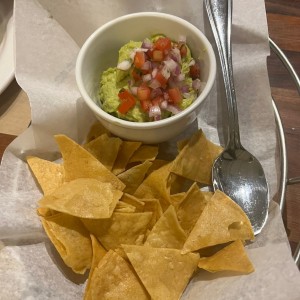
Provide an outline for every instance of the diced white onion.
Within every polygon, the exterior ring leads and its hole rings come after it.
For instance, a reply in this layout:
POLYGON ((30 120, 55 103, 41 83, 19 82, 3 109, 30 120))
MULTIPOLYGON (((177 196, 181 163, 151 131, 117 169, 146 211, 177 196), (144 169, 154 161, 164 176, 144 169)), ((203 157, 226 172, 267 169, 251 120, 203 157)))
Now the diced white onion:
POLYGON ((161 109, 165 110, 167 108, 168 104, 169 103, 165 100, 163 101, 162 101, 160 105, 161 109))
POLYGON ((188 65, 188 66, 192 66, 195 65, 195 60, 193 58, 188 65))
POLYGON ((155 89, 161 87, 161 85, 159 81, 155 79, 152 79, 150 83, 149 82, 149 87, 152 87, 150 88, 155 89))
POLYGON ((155 106, 151 106, 149 110, 149 115, 150 119, 152 117, 158 116, 161 116, 161 110, 159 106, 157 105, 153 105, 155 106))
POLYGON ((170 75, 171 75, 169 69, 165 66, 164 66, 161 71, 161 73, 164 77, 165 79, 169 79, 170 75))
POLYGON ((130 92, 134 95, 136 96, 137 95, 137 91, 138 87, 134 86, 131 86, 130 88, 130 92))
POLYGON ((193 79, 192 86, 195 91, 200 91, 202 86, 202 81, 201 83, 200 79, 195 79, 194 81, 193 79))
POLYGON ((178 65, 178 63, 177 63, 172 59, 171 58, 169 59, 164 61, 165 66, 169 69, 169 71, 173 73, 173 71, 174 73, 178 65))
POLYGON ((185 78, 185 74, 184 73, 180 73, 176 78, 177 81, 183 81, 185 78))
POLYGON ((174 114, 174 115, 179 113, 180 112, 182 111, 177 107, 173 105, 171 105, 169 104, 166 109, 168 111, 174 114))
POLYGON ((158 70, 158 68, 154 68, 152 72, 152 76, 153 78, 156 77, 158 70))
POLYGON ((147 82, 151 80, 152 78, 151 74, 146 74, 142 76, 142 78, 143 82, 147 82))
POLYGON ((132 63, 128 60, 125 60, 121 62, 117 65, 117 69, 121 70, 126 71, 130 69, 132 63))

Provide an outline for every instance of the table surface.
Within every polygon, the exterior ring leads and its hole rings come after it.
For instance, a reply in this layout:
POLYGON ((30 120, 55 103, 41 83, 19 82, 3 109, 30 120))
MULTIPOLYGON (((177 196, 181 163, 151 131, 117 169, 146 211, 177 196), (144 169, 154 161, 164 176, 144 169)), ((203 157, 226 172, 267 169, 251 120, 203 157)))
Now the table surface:
MULTIPOLYGON (((289 74, 275 54, 271 53, 267 60, 272 95, 280 113, 284 129, 286 141, 288 158, 288 178, 300 176, 300 161, 298 158, 300 146, 300 98, 295 85, 289 74)), ((265 0, 269 30, 269 36, 281 49, 289 59, 298 74, 300 73, 300 1, 294 0, 265 0)), ((7 145, 28 126, 30 122, 30 108, 27 96, 20 88, 14 80, 6 90, 0 96, 0 159, 7 145)), ((286 200, 286 206, 284 212, 284 219, 289 240, 293 252, 300 239, 300 184, 296 185, 289 185, 287 189, 286 200)))

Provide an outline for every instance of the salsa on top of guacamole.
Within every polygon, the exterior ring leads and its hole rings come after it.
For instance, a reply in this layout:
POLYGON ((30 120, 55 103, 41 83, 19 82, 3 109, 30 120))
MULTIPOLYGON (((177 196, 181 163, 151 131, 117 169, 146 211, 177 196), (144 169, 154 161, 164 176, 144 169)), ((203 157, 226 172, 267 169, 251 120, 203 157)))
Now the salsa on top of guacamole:
POLYGON ((99 95, 102 108, 107 112, 119 118, 137 122, 142 122, 155 121, 167 118, 178 113, 191 105, 197 97, 201 87, 200 74, 200 66, 199 62, 191 56, 191 52, 186 43, 185 37, 181 36, 177 41, 173 41, 169 38, 162 35, 157 35, 150 38, 146 38, 143 42, 137 41, 131 41, 123 46, 119 51, 119 57, 117 66, 113 68, 109 68, 101 74, 100 89, 99 95))

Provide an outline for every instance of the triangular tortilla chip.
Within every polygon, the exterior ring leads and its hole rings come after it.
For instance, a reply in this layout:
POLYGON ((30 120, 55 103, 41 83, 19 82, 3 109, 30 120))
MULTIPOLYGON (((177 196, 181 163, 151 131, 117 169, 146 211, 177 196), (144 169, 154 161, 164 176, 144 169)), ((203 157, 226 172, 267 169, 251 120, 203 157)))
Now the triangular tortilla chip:
POLYGON ((248 257, 243 244, 241 240, 237 240, 224 248, 212 256, 210 257, 201 258, 199 262, 198 267, 206 270, 210 272, 229 271, 244 273, 248 274, 254 271, 254 267, 248 257))
POLYGON ((39 201, 39 206, 70 214, 71 215, 83 218, 109 218, 112 214, 118 201, 122 197, 122 192, 116 189, 109 183, 98 182, 98 180, 89 178, 80 178, 64 184, 59 188, 54 191, 51 195, 45 196, 39 201))
POLYGON ((90 268, 92 259, 92 249, 91 242, 89 234, 79 219, 75 217, 63 213, 59 213, 49 217, 44 218, 40 217, 42 224, 49 238, 59 253, 65 264, 71 268, 75 272, 80 274, 84 274, 86 270, 90 268))
POLYGON ((218 146, 207 140, 201 129, 194 134, 188 142, 184 146, 173 162, 170 171, 176 174, 187 178, 193 181, 196 181, 205 184, 211 184, 211 171, 213 163, 215 159, 222 151, 222 147, 218 146))
POLYGON ((171 163, 169 163, 152 172, 142 183, 137 189, 133 196, 140 198, 152 198, 159 199, 161 203, 163 210, 166 210, 170 204, 170 188, 168 185, 168 180, 170 172, 169 170, 171 163))
POLYGON ((136 272, 150 295, 152 299, 159 300, 157 299, 170 300, 179 299, 197 267, 199 260, 199 255, 194 253, 182 254, 177 249, 155 248, 144 246, 122 245, 128 257, 136 272))
POLYGON ((254 240, 254 235, 253 230, 250 222, 247 216, 238 204, 237 204, 222 192, 217 190, 211 199, 207 204, 191 232, 183 248, 183 254, 192 251, 215 245, 221 244, 236 240, 254 240))
POLYGON ((83 147, 101 162, 108 170, 112 170, 114 164, 118 154, 122 141, 120 138, 114 137, 110 137, 106 134, 102 134, 102 135, 91 141, 83 146, 83 147))
POLYGON ((107 252, 99 242, 92 234, 91 237, 93 254, 91 268, 90 268, 88 280, 85 290, 84 300, 92 300, 90 293, 91 278, 93 273, 95 269, 98 265, 101 259, 105 256, 107 252))
POLYGON ((149 229, 151 229, 163 214, 163 211, 159 200, 154 198, 152 199, 142 199, 144 204, 143 211, 144 212, 153 212, 152 219, 149 224, 149 229))
POLYGON ((145 234, 148 229, 148 225, 152 217, 152 213, 148 212, 143 213, 113 213, 112 217, 108 219, 82 219, 83 223, 88 230, 90 232, 97 237, 97 238, 101 243, 107 250, 119 248, 121 244, 135 244, 140 245, 143 243, 145 234))
POLYGON ((106 135, 110 136, 110 132, 98 121, 91 126, 91 127, 87 135, 87 142, 91 142, 90 141, 95 139, 99 136, 103 134, 108 134, 106 135))
POLYGON ((125 185, 113 174, 99 161, 95 157, 82 147, 71 139, 64 135, 56 135, 55 138, 59 146, 63 159, 63 164, 65 171, 65 181, 71 181, 80 178, 93 178, 98 180, 102 182, 107 182, 111 183, 114 187, 120 190, 124 189, 125 185))
POLYGON ((136 211, 136 207, 127 203, 123 202, 124 201, 119 201, 117 204, 115 209, 114 212, 123 212, 132 213, 136 211))
POLYGON ((181 226, 188 235, 193 228, 206 205, 207 201, 204 194, 198 187, 197 183, 194 183, 191 187, 186 194, 184 198, 179 205, 177 212, 178 219, 181 226))
POLYGON ((105 256, 99 263, 98 266, 94 271, 91 277, 91 281, 89 291, 89 299, 109 300, 118 299, 127 299, 150 300, 149 296, 130 265, 120 256, 114 251, 110 250, 105 256))
POLYGON ((135 197, 129 194, 125 193, 124 193, 120 201, 121 202, 123 202, 133 206, 136 208, 136 212, 142 212, 144 211, 144 207, 145 205, 143 201, 142 200, 135 197))
POLYGON ((113 168, 112 172, 117 175, 121 173, 125 170, 128 163, 134 152, 140 147, 142 143, 140 142, 127 141, 123 141, 121 146, 119 150, 119 152, 114 165, 113 168))
POLYGON ((145 242, 145 245, 158 248, 165 248, 182 249, 183 246, 187 237, 185 233, 181 227, 178 221, 174 207, 170 205, 168 209, 164 213, 154 226, 148 236, 145 242))
POLYGON ((138 162, 143 162, 147 160, 154 161, 158 153, 158 146, 143 145, 137 149, 132 156, 129 161, 129 163, 138 162))
POLYGON ((64 180, 64 167, 60 164, 59 164, 36 157, 31 156, 27 157, 27 162, 34 175, 38 182, 45 196, 50 194, 63 184, 64 180))
POLYGON ((116 176, 126 185, 124 192, 128 193, 129 194, 134 194, 134 193, 139 186, 143 181, 148 170, 152 164, 150 161, 146 161, 141 164, 135 166, 123 172, 116 176))

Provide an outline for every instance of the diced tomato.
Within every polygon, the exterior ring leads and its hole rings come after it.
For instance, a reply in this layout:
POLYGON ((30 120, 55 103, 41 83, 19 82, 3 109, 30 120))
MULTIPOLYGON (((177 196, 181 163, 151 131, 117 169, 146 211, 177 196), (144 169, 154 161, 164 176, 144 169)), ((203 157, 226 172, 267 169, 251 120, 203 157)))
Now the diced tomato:
POLYGON ((149 100, 150 98, 151 91, 150 87, 149 87, 146 85, 142 85, 138 87, 137 91, 137 95, 138 99, 142 101, 149 100))
POLYGON ((167 82, 167 80, 160 71, 158 71, 155 77, 156 80, 163 86, 165 86, 167 82))
POLYGON ((118 111, 122 114, 126 114, 131 108, 135 106, 136 101, 134 97, 128 90, 123 89, 119 92, 118 96, 121 102, 121 103, 118 108, 118 111))
POLYGON ((135 68, 133 68, 131 72, 131 77, 136 81, 140 81, 142 78, 142 72, 139 70, 135 68))
POLYGON ((153 61, 163 61, 164 57, 164 54, 162 50, 154 50, 152 54, 153 58, 152 56, 153 61))
POLYGON ((187 48, 185 44, 182 44, 180 47, 180 53, 181 57, 185 57, 187 54, 187 48))
POLYGON ((133 62, 136 68, 140 69, 142 67, 146 60, 145 53, 141 51, 137 51, 139 52, 136 52, 134 58, 134 62, 133 62))
POLYGON ((154 44, 154 48, 162 51, 170 50, 172 46, 171 40, 169 38, 165 37, 160 37, 154 44))
POLYGON ((145 112, 149 110, 152 105, 150 100, 143 100, 145 101, 140 101, 141 106, 143 110, 144 112, 145 110, 145 112))
POLYGON ((193 80, 198 79, 196 78, 200 79, 200 67, 199 63, 195 63, 194 65, 190 66, 190 70, 189 74, 193 80))
POLYGON ((161 102, 165 100, 164 99, 163 96, 159 96, 155 97, 152 101, 152 105, 155 106, 160 106, 161 102))
POLYGON ((179 103, 182 99, 182 96, 180 91, 178 87, 176 87, 168 89, 168 93, 170 101, 171 102, 175 103, 179 103))

